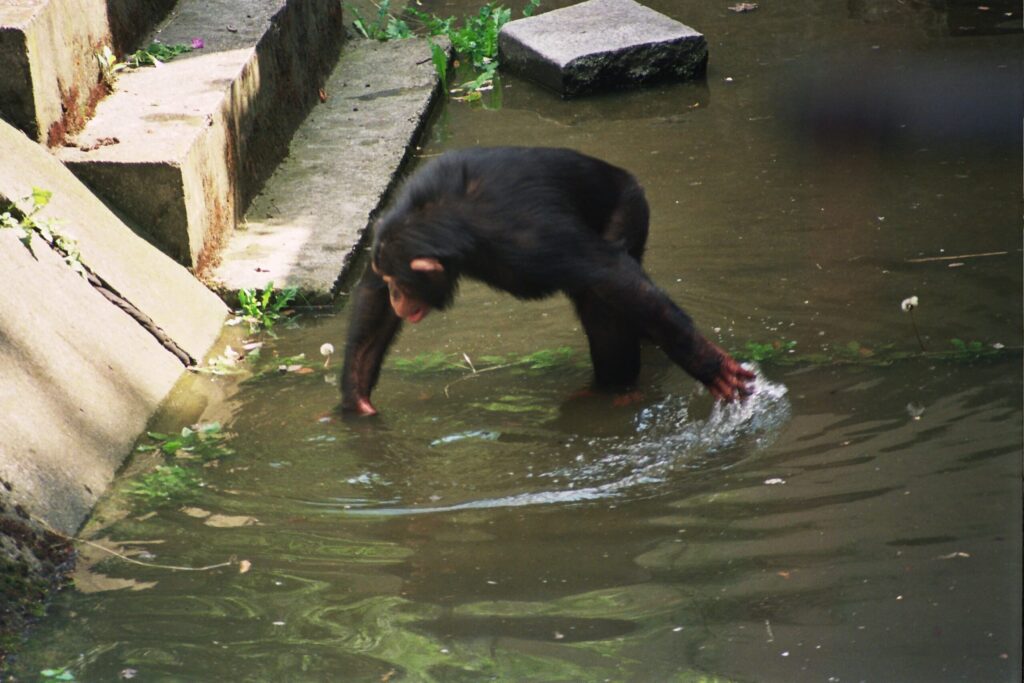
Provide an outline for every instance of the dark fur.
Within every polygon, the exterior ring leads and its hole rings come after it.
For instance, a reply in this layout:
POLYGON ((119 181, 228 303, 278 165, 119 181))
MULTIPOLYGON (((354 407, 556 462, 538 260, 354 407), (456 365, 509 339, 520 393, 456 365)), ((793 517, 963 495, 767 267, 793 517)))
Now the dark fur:
MULTIPOLYGON (((648 231, 648 206, 638 181, 625 170, 570 150, 539 148, 494 148, 453 151, 425 165, 404 185, 390 209, 376 222, 371 257, 379 272, 393 276, 404 290, 441 311, 451 305, 460 276, 467 276, 523 299, 540 299, 561 291, 571 298, 588 336, 597 384, 621 389, 634 383, 640 368, 639 345, 641 337, 652 338, 680 367, 707 384, 720 372, 721 352, 698 333, 689 317, 652 283, 640 266, 648 231), (412 258, 436 258, 444 265, 444 273, 420 273, 409 268, 412 258)), ((343 406, 351 408, 360 397, 368 399, 379 374, 380 364, 401 323, 388 304, 387 287, 369 266, 356 291, 342 378, 343 406)))

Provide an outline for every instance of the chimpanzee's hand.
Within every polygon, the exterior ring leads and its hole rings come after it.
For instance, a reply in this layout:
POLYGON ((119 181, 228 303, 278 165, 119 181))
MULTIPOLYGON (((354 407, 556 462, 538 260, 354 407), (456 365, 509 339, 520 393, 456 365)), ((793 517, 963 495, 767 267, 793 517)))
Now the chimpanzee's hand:
POLYGON ((738 399, 742 400, 751 394, 754 389, 747 384, 755 379, 755 374, 744 368, 727 353, 716 346, 716 350, 720 353, 720 366, 717 374, 707 385, 710 392, 715 398, 728 402, 738 399))

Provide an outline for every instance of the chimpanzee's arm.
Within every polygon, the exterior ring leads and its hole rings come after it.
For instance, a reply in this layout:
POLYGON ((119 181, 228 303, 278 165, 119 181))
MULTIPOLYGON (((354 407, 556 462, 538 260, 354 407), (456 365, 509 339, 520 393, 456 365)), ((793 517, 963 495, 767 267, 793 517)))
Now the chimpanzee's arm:
POLYGON ((343 410, 372 415, 377 412, 370 402, 370 395, 377 382, 385 353, 401 327, 401 320, 394 312, 390 304, 387 283, 368 266, 356 289, 351 306, 350 323, 341 378, 343 410))
POLYGON ((750 394, 748 382, 754 379, 754 374, 743 368, 727 353, 700 333, 689 316, 652 282, 635 261, 623 255, 613 264, 600 270, 590 289, 612 309, 628 321, 642 329, 677 364, 705 385, 714 396, 728 401, 750 394))

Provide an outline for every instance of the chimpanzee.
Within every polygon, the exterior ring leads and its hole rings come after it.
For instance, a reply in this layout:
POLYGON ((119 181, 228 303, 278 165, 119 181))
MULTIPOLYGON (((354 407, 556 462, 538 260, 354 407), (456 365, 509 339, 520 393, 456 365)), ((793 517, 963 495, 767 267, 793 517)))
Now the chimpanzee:
POLYGON ((714 397, 728 401, 748 395, 754 375, 698 332, 689 317, 640 268, 648 231, 649 210, 641 186, 632 174, 605 162, 568 149, 507 147, 466 149, 447 153, 425 165, 406 182, 393 204, 375 224, 370 263, 356 289, 341 379, 344 410, 370 416, 377 412, 369 400, 387 350, 404 320, 416 324, 432 309, 446 310, 451 304, 460 276, 469 276, 521 299, 541 299, 561 290, 571 298, 588 338, 596 384, 603 388, 623 390, 634 384, 640 368, 640 342, 644 337, 657 343, 673 361, 707 386, 714 397))

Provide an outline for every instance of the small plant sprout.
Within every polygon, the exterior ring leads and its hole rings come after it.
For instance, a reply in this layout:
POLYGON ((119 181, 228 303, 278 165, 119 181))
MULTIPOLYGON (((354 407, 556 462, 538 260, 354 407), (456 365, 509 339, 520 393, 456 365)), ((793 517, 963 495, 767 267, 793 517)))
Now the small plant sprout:
POLYGON ((85 278, 86 270, 82 262, 77 242, 60 231, 60 219, 40 218, 35 215, 48 204, 52 196, 52 192, 33 186, 31 195, 25 199, 31 198, 33 207, 28 213, 21 212, 14 203, 6 200, 0 201, 0 229, 12 229, 25 247, 31 251, 33 236, 39 236, 62 257, 66 264, 74 271, 85 278))
POLYGON ((129 66, 126 62, 118 61, 110 46, 104 45, 100 53, 96 53, 96 57, 100 67, 102 79, 108 87, 113 88, 116 74, 129 66))
POLYGON ((328 366, 331 357, 334 352, 334 348, 332 344, 328 343, 323 343, 320 348, 320 354, 325 357, 324 366, 325 370, 328 366))
POLYGON ((913 329, 922 352, 927 351, 916 324, 913 311, 919 304, 918 296, 912 296, 905 299, 901 303, 901 309, 904 313, 908 313, 910 316, 913 329))
POLYGON ((269 282, 261 293, 254 289, 243 289, 238 292, 238 297, 241 309, 238 317, 228 322, 228 324, 248 323, 251 333, 261 329, 271 332, 273 325, 286 313, 285 309, 296 297, 298 293, 297 288, 288 288, 275 292, 273 282, 269 282))

